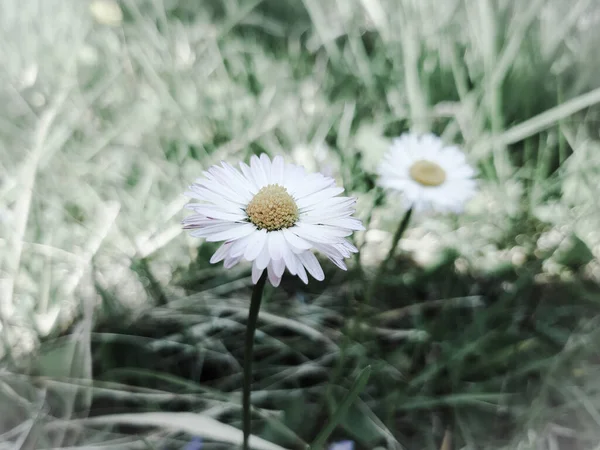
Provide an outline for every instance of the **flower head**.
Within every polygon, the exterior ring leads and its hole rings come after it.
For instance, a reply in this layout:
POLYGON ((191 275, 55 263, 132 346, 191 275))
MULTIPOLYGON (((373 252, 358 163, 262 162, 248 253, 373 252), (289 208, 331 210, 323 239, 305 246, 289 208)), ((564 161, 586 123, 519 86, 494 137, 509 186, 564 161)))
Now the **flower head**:
POLYGON ((466 202, 476 193, 476 183, 474 179, 475 172, 467 162, 464 154, 456 146, 445 146, 440 138, 432 134, 419 136, 411 133, 407 133, 393 140, 392 146, 384 158, 379 169, 380 183, 382 187, 402 192, 407 201, 417 210, 431 210, 441 212, 460 212, 466 202))
POLYGON ((205 238, 210 242, 225 241, 209 261, 214 263, 224 260, 224 266, 229 269, 243 259, 252 262, 252 279, 255 284, 266 268, 271 284, 277 287, 286 268, 292 275, 296 275, 308 284, 307 271, 317 280, 324 280, 324 273, 312 250, 320 251, 339 267, 346 271, 344 260, 358 249, 345 239, 354 231, 364 229, 360 221, 353 217, 355 199, 348 197, 339 197, 344 188, 336 187, 334 179, 318 173, 307 174, 302 167, 284 162, 280 155, 271 160, 264 154, 259 157, 253 155, 249 165, 242 162, 239 170, 224 162, 219 166, 213 166, 203 173, 204 177, 197 180, 185 194, 200 201, 186 206, 196 213, 183 220, 184 229, 189 229, 192 236, 205 238))

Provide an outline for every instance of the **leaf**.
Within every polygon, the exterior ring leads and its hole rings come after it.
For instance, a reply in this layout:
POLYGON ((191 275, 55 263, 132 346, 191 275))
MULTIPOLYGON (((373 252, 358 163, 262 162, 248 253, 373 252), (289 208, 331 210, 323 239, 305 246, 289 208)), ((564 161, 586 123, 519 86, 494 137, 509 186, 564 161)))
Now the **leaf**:
POLYGON ((76 352, 77 342, 71 339, 63 339, 42 347, 35 363, 35 372, 42 376, 52 378, 67 378, 71 376, 71 365, 73 361, 73 356, 76 352))
POLYGON ((322 448, 328 438, 335 429, 338 424, 343 420, 350 407, 365 387, 371 372, 371 366, 366 366, 361 372, 353 384, 349 392, 333 415, 331 419, 321 431, 313 442, 310 447, 313 450, 318 450, 322 448))
MULTIPOLYGON (((204 415, 191 413, 137 413, 135 414, 120 414, 101 416, 72 421, 69 423, 103 424, 123 424, 145 426, 152 426, 183 431, 191 435, 220 442, 228 443, 241 446, 243 438, 243 434, 241 430, 204 415)), ((251 434, 249 441, 250 447, 259 450, 286 450, 286 449, 251 434)))
POLYGON ((556 251, 554 255, 557 262, 572 269, 577 269, 577 268, 585 265, 594 259, 594 255, 584 241, 583 241, 574 233, 564 240, 556 251))
POLYGON ((344 429, 348 434, 349 437, 353 437, 355 440, 361 442, 366 448, 373 448, 377 442, 383 439, 389 439, 391 433, 386 433, 382 428, 382 424, 375 423, 373 416, 374 415, 364 403, 360 401, 356 401, 350 408, 341 424, 344 429))
POLYGON ((440 450, 452 450, 452 435, 450 430, 446 428, 444 435, 443 440, 440 447, 440 450))
POLYGON ((282 400, 274 404, 274 408, 282 410, 284 414, 284 419, 283 423, 277 420, 273 420, 273 416, 265 413, 264 418, 266 422, 262 433, 264 437, 268 439, 277 437, 294 448, 304 448, 308 445, 299 437, 307 434, 315 425, 315 421, 318 420, 320 410, 318 406, 310 403, 306 400, 306 396, 301 392, 290 391, 282 400))

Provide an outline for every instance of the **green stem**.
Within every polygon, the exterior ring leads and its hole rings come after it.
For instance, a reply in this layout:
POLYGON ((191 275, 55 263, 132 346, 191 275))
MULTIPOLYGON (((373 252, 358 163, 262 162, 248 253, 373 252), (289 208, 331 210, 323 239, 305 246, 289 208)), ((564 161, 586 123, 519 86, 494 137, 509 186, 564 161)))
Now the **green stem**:
POLYGON ((252 369, 254 338, 260 307, 267 275, 266 269, 253 289, 246 331, 244 358, 243 403, 243 450, 249 450, 249 437, 251 433, 250 399, 252 378, 252 369))
POLYGON ((395 233, 392 240, 392 244, 385 259, 383 261, 378 268, 376 274, 368 288, 366 298, 366 302, 370 303, 376 287, 379 283, 396 251, 396 248, 399 242, 407 228, 413 212, 413 205, 406 212, 395 233))

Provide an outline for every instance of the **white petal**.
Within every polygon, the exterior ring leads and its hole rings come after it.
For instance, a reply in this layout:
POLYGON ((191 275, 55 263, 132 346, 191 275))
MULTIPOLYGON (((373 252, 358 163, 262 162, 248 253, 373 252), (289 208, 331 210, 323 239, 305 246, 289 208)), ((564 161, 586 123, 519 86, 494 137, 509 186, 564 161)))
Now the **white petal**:
POLYGON ((297 200, 297 204, 299 208, 304 208, 322 202, 322 201, 336 196, 340 194, 345 190, 341 187, 332 187, 325 189, 321 190, 310 195, 297 200))
POLYGON ((238 221, 242 221, 246 219, 246 215, 240 210, 240 212, 236 213, 229 211, 225 211, 214 206, 210 205, 196 205, 191 208, 197 213, 204 215, 208 218, 211 218, 221 220, 225 220, 234 222, 238 221))
POLYGON ((324 279, 324 273, 317 259, 313 253, 309 251, 307 251, 297 255, 300 260, 304 266, 308 271, 316 280, 321 281, 324 279))
POLYGON ((258 269, 265 269, 268 265, 270 261, 270 257, 267 245, 264 245, 262 250, 257 257, 254 262, 258 269))
POLYGON ((234 203, 238 203, 243 202, 242 196, 234 191, 228 186, 221 183, 217 181, 214 177, 207 173, 206 179, 202 179, 196 180, 196 185, 201 186, 220 195, 229 201, 234 203))
POLYGON ((268 185, 269 181, 263 167, 262 163, 256 155, 252 155, 250 162, 250 166, 252 173, 254 179, 259 189, 268 185))
POLYGON ((214 242, 221 241, 238 239, 246 236, 256 231, 256 227, 252 224, 236 224, 237 226, 228 230, 224 231, 209 236, 205 239, 209 242, 214 242))
POLYGON ((300 222, 314 225, 321 224, 330 224, 330 222, 335 220, 342 219, 350 217, 354 213, 351 211, 336 215, 331 216, 325 213, 319 217, 315 215, 301 215, 300 222))
POLYGON ((260 155, 260 162, 262 165, 265 174, 267 178, 268 184, 272 184, 273 183, 271 173, 271 161, 269 157, 265 154, 264 153, 260 155))
POLYGON ((308 249, 312 248, 312 244, 296 235, 294 231, 295 231, 295 227, 290 228, 282 230, 284 236, 288 244, 292 247, 292 251, 298 253, 308 249))
POLYGON ((284 177, 284 160, 282 156, 278 155, 273 160, 271 168, 271 183, 276 184, 283 185, 284 177))
POLYGON ((297 265, 299 262, 294 254, 289 247, 289 246, 284 247, 283 260, 288 269, 288 270, 292 275, 296 275, 297 273, 297 265))
POLYGON ((280 283, 281 279, 282 278, 277 276, 273 267, 271 263, 267 268, 268 276, 269 280, 274 287, 278 287, 280 283))
POLYGON ((226 210, 231 209, 235 211, 245 205, 249 200, 249 198, 242 195, 231 201, 225 198, 217 192, 218 187, 214 185, 214 190, 209 189, 202 185, 196 184, 189 187, 190 191, 189 196, 203 201, 212 203, 226 210))
POLYGON ((324 213, 338 214, 342 212, 349 211, 354 212, 353 206, 356 202, 356 199, 348 197, 332 197, 334 198, 327 199, 317 204, 302 209, 303 215, 316 215, 320 216, 324 213))
MULTIPOLYGON (((183 219, 182 224, 192 223, 196 223, 202 225, 211 225, 227 223, 229 222, 209 218, 201 214, 193 214, 183 219)), ((192 209, 186 205, 185 207, 188 209, 192 209)))
POLYGON ((471 178, 475 175, 475 171, 469 166, 467 164, 448 173, 448 179, 450 180, 454 180, 464 178, 471 178))
POLYGON ((391 177, 380 180, 381 186, 389 189, 393 189, 404 193, 408 185, 413 185, 413 181, 408 179, 402 179, 398 177, 391 177))
POLYGON ((259 189, 258 185, 257 183, 253 176, 251 168, 246 164, 240 161, 239 165, 243 175, 248 181, 252 186, 254 195, 259 189))
MULTIPOLYGON (((199 228, 194 229, 190 231, 190 235, 194 237, 203 237, 215 235, 215 234, 235 229, 243 224, 232 222, 225 222, 215 225, 203 226, 199 228)), ((227 240, 226 238, 222 240, 227 240)))
POLYGON ((322 214, 317 214, 313 212, 306 214, 301 214, 300 217, 301 221, 305 223, 319 224, 320 223, 328 223, 328 221, 347 218, 351 217, 354 213, 354 209, 345 209, 347 210, 335 211, 318 211, 322 214))
POLYGON ((317 174, 305 175, 303 174, 297 177, 297 183, 294 184, 293 194, 296 199, 300 199, 322 191, 330 187, 335 185, 335 180, 332 178, 323 176, 322 174, 317 174))
MULTIPOLYGON (((308 284, 308 277, 305 269, 300 260, 297 260, 297 265, 296 263, 298 277, 306 284, 308 284)), ((297 255, 294 255, 295 258, 297 258, 297 255)))
POLYGON ((360 220, 353 218, 342 218, 338 219, 334 219, 321 222, 330 226, 344 228, 350 230, 354 230, 359 231, 365 229, 360 220))
POLYGON ((244 253, 244 258, 249 261, 255 260, 264 248, 267 238, 267 232, 265 229, 261 229, 252 235, 252 240, 248 244, 244 253))
POLYGON ((219 226, 228 225, 232 226, 236 224, 226 221, 225 221, 208 218, 202 215, 194 214, 189 216, 182 221, 182 225, 184 226, 184 229, 202 228, 210 226, 219 226))
POLYGON ((225 258, 224 263, 224 268, 228 269, 232 267, 238 263, 240 261, 241 257, 233 257, 229 256, 225 258))
POLYGON ((347 267, 343 261, 342 259, 334 258, 329 257, 331 258, 329 258, 336 266, 345 271, 347 271, 347 267))
POLYGON ((355 246, 351 243, 346 240, 344 240, 341 242, 341 246, 345 249, 351 253, 357 253, 358 251, 357 247, 355 246))
POLYGON ((254 233, 247 236, 243 238, 233 241, 230 252, 229 252, 232 257, 240 257, 244 255, 245 251, 249 244, 255 240, 254 233))
POLYGON ((325 243, 330 243, 338 241, 343 238, 348 236, 353 233, 349 230, 326 226, 327 225, 315 225, 299 222, 294 228, 295 234, 304 239, 310 241, 325 243))
POLYGON ((275 274, 278 278, 282 277, 285 270, 286 265, 284 260, 283 258, 278 260, 273 260, 271 261, 271 265, 273 268, 275 274))
POLYGON ((220 182, 221 186, 224 186, 230 189, 236 194, 236 198, 240 201, 248 202, 252 196, 245 183, 240 183, 236 176, 235 171, 232 172, 224 167, 212 166, 208 171, 214 178, 220 182))
POLYGON ((283 185, 291 196, 298 199, 297 194, 301 188, 305 183, 306 176, 305 171, 302 167, 297 166, 293 164, 285 164, 284 169, 283 185))
POLYGON ((282 231, 272 231, 267 234, 267 243, 271 259, 275 260, 279 260, 283 258, 283 247, 287 245, 284 237, 282 231))
POLYGON ((211 264, 214 264, 223 260, 227 255, 231 247, 231 243, 226 242, 218 248, 211 258, 210 261, 211 264))
POLYGON ((235 180, 236 186, 239 188, 236 190, 245 191, 250 199, 256 193, 256 189, 252 182, 245 177, 237 170, 229 164, 224 161, 222 164, 225 171, 231 174, 232 178, 235 180))
POLYGON ((349 208, 323 209, 319 208, 308 212, 300 212, 299 219, 304 222, 307 221, 310 223, 320 223, 330 219, 336 219, 348 217, 352 216, 355 212, 353 208, 349 208))
POLYGON ((329 258, 343 259, 343 258, 351 256, 350 252, 343 246, 343 242, 336 244, 323 244, 315 243, 314 248, 325 255, 329 258))
POLYGON ((265 269, 260 269, 255 265, 257 264, 253 264, 252 267, 252 281, 255 285, 257 283, 261 275, 263 274, 264 270, 265 269))

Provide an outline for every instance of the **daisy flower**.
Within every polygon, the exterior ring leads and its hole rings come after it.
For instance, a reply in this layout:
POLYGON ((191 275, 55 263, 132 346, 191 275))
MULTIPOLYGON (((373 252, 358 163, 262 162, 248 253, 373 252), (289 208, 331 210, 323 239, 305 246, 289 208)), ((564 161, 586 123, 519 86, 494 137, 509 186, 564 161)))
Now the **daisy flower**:
POLYGON ((121 24, 123 17, 122 11, 117 2, 113 0, 95 0, 91 2, 89 7, 92 14, 96 21, 104 25, 115 26, 121 24))
POLYGON ((259 157, 253 155, 249 166, 241 161, 239 170, 225 162, 210 168, 190 188, 185 194, 200 201, 185 206, 196 213, 183 220, 184 228, 190 230, 190 236, 204 238, 209 242, 224 242, 211 258, 210 263, 224 262, 224 268, 230 268, 242 260, 252 261, 252 280, 255 285, 266 268, 272 286, 278 286, 286 268, 292 275, 296 275, 308 284, 307 272, 317 280, 324 280, 324 273, 312 250, 321 252, 342 269, 347 270, 343 259, 358 251, 346 238, 356 230, 364 230, 359 219, 353 218, 355 199, 339 196, 344 189, 335 185, 335 180, 318 173, 308 174, 302 167, 284 162, 280 155, 272 160, 264 154, 259 157))
POLYGON ((380 185, 385 188, 402 192, 407 201, 418 211, 429 210, 440 212, 460 212, 465 204, 476 192, 475 172, 467 162, 464 154, 457 146, 446 146, 440 138, 432 134, 419 135, 408 133, 394 139, 391 148, 384 157, 379 169, 380 185))

